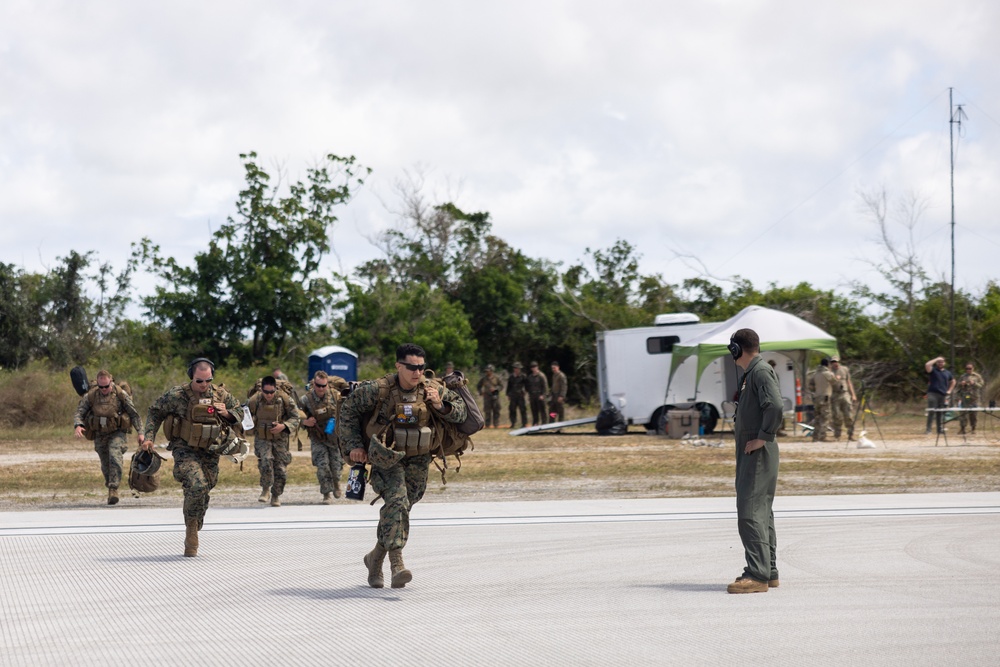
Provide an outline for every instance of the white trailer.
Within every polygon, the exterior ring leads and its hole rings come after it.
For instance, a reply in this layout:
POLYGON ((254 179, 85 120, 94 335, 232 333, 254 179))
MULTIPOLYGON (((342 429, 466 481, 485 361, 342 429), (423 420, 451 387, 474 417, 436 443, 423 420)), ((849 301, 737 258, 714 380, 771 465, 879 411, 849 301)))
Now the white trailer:
MULTIPOLYGON (((696 314, 685 313, 657 315, 655 326, 597 332, 598 388, 602 406, 609 403, 619 409, 629 424, 643 425, 649 431, 663 431, 667 410, 677 408, 696 409, 700 411, 706 432, 712 432, 723 412, 723 401, 732 401, 736 394, 737 368, 730 355, 716 357, 704 367, 700 380, 696 381, 697 357, 690 357, 677 367, 671 380, 672 351, 675 345, 685 345, 705 336, 736 319, 721 323, 702 323, 696 314)), ((796 365, 792 355, 776 350, 762 350, 761 355, 766 361, 773 361, 787 409, 793 409, 796 392, 796 365)))

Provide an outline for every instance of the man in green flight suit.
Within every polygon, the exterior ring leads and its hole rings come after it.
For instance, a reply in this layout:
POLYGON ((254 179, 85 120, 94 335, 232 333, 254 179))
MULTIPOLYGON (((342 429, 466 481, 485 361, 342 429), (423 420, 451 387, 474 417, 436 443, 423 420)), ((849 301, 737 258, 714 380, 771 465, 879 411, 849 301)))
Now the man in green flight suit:
POLYGON ((782 423, 782 403, 779 384, 774 369, 759 357, 760 343, 758 334, 753 329, 739 329, 732 335, 729 349, 738 367, 744 371, 739 387, 738 402, 734 427, 736 434, 736 487, 738 528, 745 551, 746 563, 743 574, 727 587, 728 593, 746 593, 765 592, 780 585, 776 565, 776 539, 773 510, 779 463, 779 455, 776 434, 782 423))

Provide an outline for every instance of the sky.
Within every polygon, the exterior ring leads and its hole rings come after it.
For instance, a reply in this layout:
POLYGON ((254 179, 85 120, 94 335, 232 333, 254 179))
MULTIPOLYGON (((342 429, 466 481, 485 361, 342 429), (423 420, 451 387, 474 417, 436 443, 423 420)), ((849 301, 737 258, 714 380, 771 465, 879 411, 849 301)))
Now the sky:
MULTIPOLYGON (((641 254, 640 271, 675 284, 692 277, 745 277, 760 289, 803 282, 846 294, 852 280, 878 287, 883 247, 859 193, 885 190, 891 203, 919 199, 924 210, 910 233, 889 208, 891 239, 915 252, 934 277, 951 280, 951 158, 954 153, 956 287, 979 294, 992 278, 1000 245, 1000 42, 1000 4, 989 0, 839 0, 835 3, 753 0, 600 2, 581 0, 488 3, 392 0, 188 2, 0 0, 0 260, 31 272, 43 272, 71 251, 96 251, 98 260, 124 267, 132 244, 146 236, 185 265, 230 215, 245 179, 239 154, 256 150, 261 166, 288 182, 299 180, 328 153, 352 156, 374 171, 352 201, 341 209, 326 270, 346 271, 381 254, 369 239, 397 221, 399 181, 420 172, 426 200, 490 213, 494 233, 529 256, 571 265, 623 238, 641 254), (966 113, 960 125, 951 121, 948 91, 966 113)), ((156 283, 150 275, 137 275, 136 296, 149 294, 156 283)))

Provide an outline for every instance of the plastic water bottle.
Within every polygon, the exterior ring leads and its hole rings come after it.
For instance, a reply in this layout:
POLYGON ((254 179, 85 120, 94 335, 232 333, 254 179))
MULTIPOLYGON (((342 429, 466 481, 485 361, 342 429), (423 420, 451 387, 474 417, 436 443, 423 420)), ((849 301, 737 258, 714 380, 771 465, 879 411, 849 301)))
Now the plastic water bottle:
POLYGON ((325 428, 325 434, 333 434, 335 429, 336 422, 335 418, 331 417, 327 422, 325 428))

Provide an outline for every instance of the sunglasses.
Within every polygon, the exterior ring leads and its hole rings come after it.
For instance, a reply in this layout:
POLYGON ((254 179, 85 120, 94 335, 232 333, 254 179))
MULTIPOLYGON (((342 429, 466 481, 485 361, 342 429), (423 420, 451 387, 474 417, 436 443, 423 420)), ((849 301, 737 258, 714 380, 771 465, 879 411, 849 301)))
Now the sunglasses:
POLYGON ((421 372, 425 370, 427 364, 413 364, 402 362, 397 362, 408 370, 412 372, 421 372))
POLYGON ((109 389, 111 386, 110 382, 109 384, 105 385, 97 384, 98 388, 101 389, 109 389))
POLYGON ((313 386, 319 388, 324 388, 328 386, 327 384, 323 384, 313 383, 313 386))
POLYGON ((271 391, 266 390, 262 390, 262 393, 269 395, 276 393, 276 390, 269 390, 271 391))
POLYGON ((212 382, 214 378, 211 378, 207 379, 194 379, 195 384, 203 384, 212 383, 212 382))

